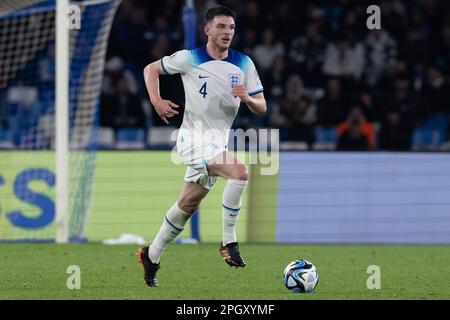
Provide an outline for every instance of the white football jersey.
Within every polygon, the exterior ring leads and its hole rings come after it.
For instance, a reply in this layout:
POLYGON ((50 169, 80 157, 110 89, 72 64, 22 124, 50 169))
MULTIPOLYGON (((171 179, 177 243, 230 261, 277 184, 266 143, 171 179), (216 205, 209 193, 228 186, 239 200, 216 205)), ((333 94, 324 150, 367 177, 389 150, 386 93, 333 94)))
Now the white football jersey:
POLYGON ((177 139, 203 144, 203 146, 213 144, 222 149, 227 147, 229 130, 238 111, 240 103, 240 99, 231 95, 232 87, 238 84, 244 84, 249 95, 257 94, 264 90, 253 62, 249 57, 233 49, 228 49, 228 56, 223 60, 215 60, 206 52, 206 45, 192 50, 181 50, 169 56, 165 56, 161 60, 162 67, 167 74, 173 74, 180 73, 184 87, 186 102, 183 122, 177 139))

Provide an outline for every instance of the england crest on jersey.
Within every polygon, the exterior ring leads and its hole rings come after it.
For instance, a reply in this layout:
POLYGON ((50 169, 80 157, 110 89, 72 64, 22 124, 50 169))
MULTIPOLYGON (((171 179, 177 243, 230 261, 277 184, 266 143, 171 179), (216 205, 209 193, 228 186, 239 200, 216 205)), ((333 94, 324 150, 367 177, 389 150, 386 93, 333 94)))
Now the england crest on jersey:
POLYGON ((239 84, 240 84, 240 74, 236 74, 234 73, 232 74, 228 74, 228 81, 231 87, 233 87, 239 84))

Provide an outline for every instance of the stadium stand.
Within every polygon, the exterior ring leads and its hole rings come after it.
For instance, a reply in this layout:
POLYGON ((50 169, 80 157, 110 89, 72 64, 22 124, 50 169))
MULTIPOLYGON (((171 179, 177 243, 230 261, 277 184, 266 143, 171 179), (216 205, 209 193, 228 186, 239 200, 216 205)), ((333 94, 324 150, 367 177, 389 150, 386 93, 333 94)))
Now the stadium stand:
MULTIPOLYGON (((234 126, 245 129, 252 127, 268 127, 279 128, 282 141, 308 143, 308 149, 329 149, 338 143, 337 126, 347 118, 352 107, 357 103, 363 110, 365 118, 377 128, 375 150, 442 150, 441 146, 449 140, 450 98, 450 2, 443 0, 430 1, 418 0, 378 0, 381 10, 382 30, 370 30, 365 27, 367 16, 365 9, 370 1, 341 0, 337 1, 311 0, 266 2, 229 0, 223 1, 200 1, 195 1, 201 22, 205 8, 215 2, 234 8, 238 12, 237 29, 233 46, 254 58, 261 76, 269 109, 265 116, 256 116, 242 108, 234 126), (291 12, 298 13, 293 20, 291 12)), ((182 25, 179 25, 182 1, 159 1, 157 5, 152 2, 133 0, 124 0, 117 13, 110 36, 101 101, 100 126, 114 128, 116 137, 123 126, 148 132, 165 125, 151 109, 143 82, 142 70, 146 64, 181 49, 183 45, 182 25)), ((27 66, 22 72, 31 72, 30 68, 37 68, 42 85, 28 88, 26 83, 17 83, 0 100, 6 101, 6 107, 0 113, 0 126, 2 147, 18 146, 27 133, 24 128, 31 123, 37 123, 52 107, 51 91, 45 88, 54 81, 54 55, 51 48, 40 53, 40 63, 27 66)), ((180 104, 183 112, 184 95, 179 77, 163 77, 161 84, 162 95, 180 104)), ((162 147, 164 143, 154 142, 151 134, 143 148, 162 147)), ((172 119, 172 126, 176 127, 181 123, 182 113, 172 119)), ((200 26, 197 37, 199 45, 205 42, 203 32, 200 26)), ((157 135, 158 141, 167 141, 168 137, 157 135)), ((120 143, 109 145, 114 149, 120 143)), ((142 148, 141 140, 137 145, 142 148)))

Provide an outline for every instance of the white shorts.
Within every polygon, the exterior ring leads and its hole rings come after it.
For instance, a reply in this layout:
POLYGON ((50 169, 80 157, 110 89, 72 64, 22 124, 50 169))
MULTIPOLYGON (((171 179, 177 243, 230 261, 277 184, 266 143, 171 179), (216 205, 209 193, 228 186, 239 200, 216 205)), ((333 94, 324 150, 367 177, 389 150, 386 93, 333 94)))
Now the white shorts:
POLYGON ((205 189, 210 190, 217 180, 217 176, 209 176, 207 168, 208 162, 216 156, 226 150, 226 146, 220 146, 214 143, 210 143, 203 146, 193 144, 188 141, 184 141, 180 139, 177 139, 177 150, 180 157, 184 164, 188 166, 185 174, 184 181, 189 182, 197 183, 203 186, 205 189))

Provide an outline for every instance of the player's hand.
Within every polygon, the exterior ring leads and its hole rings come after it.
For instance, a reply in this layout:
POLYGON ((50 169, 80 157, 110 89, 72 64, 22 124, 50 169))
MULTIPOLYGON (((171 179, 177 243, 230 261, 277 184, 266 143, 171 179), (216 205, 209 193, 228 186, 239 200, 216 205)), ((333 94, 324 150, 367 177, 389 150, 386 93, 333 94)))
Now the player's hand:
POLYGON ((169 100, 166 100, 162 99, 152 103, 156 111, 162 120, 167 124, 169 124, 168 120, 166 120, 180 113, 175 109, 179 108, 179 106, 169 100))
POLYGON ((235 97, 239 97, 241 100, 241 101, 245 103, 251 99, 251 98, 248 94, 244 84, 243 86, 241 83, 241 85, 237 85, 232 88, 232 90, 231 94, 235 97))

